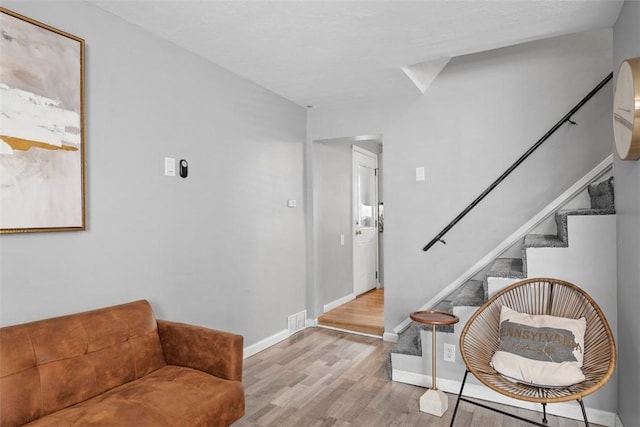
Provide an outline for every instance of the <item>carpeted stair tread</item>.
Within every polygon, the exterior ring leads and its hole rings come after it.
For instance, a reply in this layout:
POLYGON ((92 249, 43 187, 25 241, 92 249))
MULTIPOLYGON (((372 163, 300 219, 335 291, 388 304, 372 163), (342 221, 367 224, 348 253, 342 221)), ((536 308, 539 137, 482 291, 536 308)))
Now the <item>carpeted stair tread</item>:
POLYGON ((519 258, 499 258, 494 261, 487 274, 488 277, 515 278, 525 278, 525 275, 523 271, 523 260, 519 258))
POLYGON ((567 245, 566 241, 564 241, 556 235, 544 234, 529 234, 525 236, 523 246, 525 248, 555 247, 566 247, 567 245))
POLYGON ((609 179, 596 183, 588 185, 588 191, 590 198, 590 202, 591 208, 596 209, 611 210, 615 209, 614 184, 614 178, 610 177, 609 179))
POLYGON ((451 300, 447 297, 429 309, 435 311, 440 311, 449 313, 453 313, 453 304, 451 300))
POLYGON ((422 355, 420 332, 421 328, 419 324, 412 321, 408 328, 398 335, 398 341, 393 346, 390 351, 390 353, 403 354, 407 355, 420 356, 422 355))
POLYGON ((453 306, 481 306, 485 300, 485 291, 483 281, 479 280, 468 280, 444 299, 450 301, 453 306))
POLYGON ((610 215, 615 214, 615 209, 611 208, 602 209, 590 208, 581 208, 577 209, 562 209, 557 212, 557 215, 610 215))

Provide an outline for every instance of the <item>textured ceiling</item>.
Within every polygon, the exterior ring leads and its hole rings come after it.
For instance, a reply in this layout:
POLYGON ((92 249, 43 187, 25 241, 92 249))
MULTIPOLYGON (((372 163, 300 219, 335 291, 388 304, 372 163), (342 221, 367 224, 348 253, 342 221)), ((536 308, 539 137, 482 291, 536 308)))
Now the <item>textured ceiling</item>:
POLYGON ((452 57, 565 34, 612 27, 620 11, 622 0, 519 0, 343 1, 295 1, 131 0, 127 1, 90 0, 99 7, 201 56, 300 105, 316 105, 420 93, 402 68, 452 57))

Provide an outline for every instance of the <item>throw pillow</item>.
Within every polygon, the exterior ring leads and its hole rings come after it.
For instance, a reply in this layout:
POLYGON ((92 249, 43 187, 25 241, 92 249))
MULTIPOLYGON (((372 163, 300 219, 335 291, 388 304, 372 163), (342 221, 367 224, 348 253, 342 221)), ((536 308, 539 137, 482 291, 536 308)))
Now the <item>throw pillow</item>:
POLYGON ((586 318, 572 319, 546 315, 531 315, 517 312, 503 305, 500 316, 500 343, 498 349, 492 358, 491 364, 495 370, 510 379, 532 385, 547 387, 558 387, 571 385, 584 381, 585 377, 581 369, 583 361, 584 336, 586 328, 586 318))

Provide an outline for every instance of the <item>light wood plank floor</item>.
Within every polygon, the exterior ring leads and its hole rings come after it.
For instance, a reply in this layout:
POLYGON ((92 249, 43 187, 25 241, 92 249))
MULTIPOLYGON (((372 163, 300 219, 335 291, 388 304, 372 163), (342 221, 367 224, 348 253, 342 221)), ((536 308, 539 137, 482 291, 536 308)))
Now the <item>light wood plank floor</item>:
MULTIPOLYGON (((246 395, 246 414, 233 427, 275 426, 280 427, 294 426, 298 427, 361 426, 377 427, 398 426, 417 426, 444 427, 449 425, 455 402, 456 395, 449 395, 449 410, 440 418, 419 411, 419 399, 426 389, 390 381, 388 374, 389 365, 388 352, 392 344, 373 338, 319 328, 308 328, 280 343, 245 360, 244 369, 244 383, 246 395)), ((456 418, 456 427, 522 427, 531 425, 462 402, 456 418)), ((549 415, 549 427, 578 427, 584 423, 549 415)), ((498 405, 494 405, 504 410, 515 412, 521 416, 539 419, 537 413, 498 405)))
POLYGON ((329 311, 318 318, 318 324, 346 330, 359 332, 382 337, 384 330, 384 289, 374 289, 357 297, 357 298, 330 311, 329 311))

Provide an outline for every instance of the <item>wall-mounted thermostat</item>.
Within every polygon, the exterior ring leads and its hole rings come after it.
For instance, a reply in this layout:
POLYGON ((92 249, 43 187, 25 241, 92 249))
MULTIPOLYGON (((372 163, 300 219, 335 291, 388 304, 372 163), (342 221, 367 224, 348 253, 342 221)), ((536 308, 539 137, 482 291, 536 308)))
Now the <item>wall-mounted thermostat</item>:
POLYGON ((179 174, 182 178, 186 178, 188 174, 188 164, 186 160, 182 159, 181 159, 179 163, 179 174))

